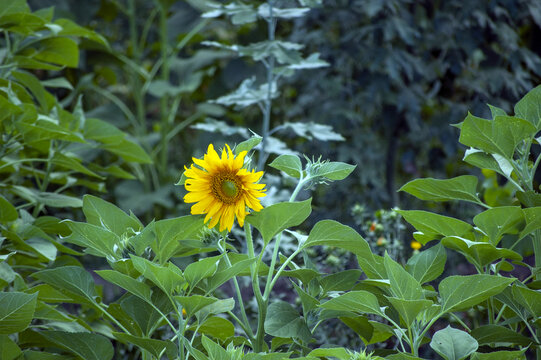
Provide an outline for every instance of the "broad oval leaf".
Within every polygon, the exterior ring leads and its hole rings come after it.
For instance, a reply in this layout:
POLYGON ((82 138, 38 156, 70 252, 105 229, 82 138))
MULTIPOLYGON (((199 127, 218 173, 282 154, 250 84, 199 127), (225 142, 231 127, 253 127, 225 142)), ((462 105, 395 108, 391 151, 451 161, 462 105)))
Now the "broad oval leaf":
POLYGON ((363 257, 372 258, 372 253, 367 241, 353 229, 350 227, 333 220, 322 220, 313 227, 308 237, 301 247, 303 248, 320 245, 324 245, 337 247, 345 249, 359 256, 363 257))
POLYGON ((368 291, 361 290, 357 291, 351 291, 334 298, 320 305, 323 309, 372 314, 381 315, 383 314, 382 310, 380 307, 376 296, 368 291))
POLYGON ((458 219, 420 210, 398 210, 397 212, 418 231, 423 233, 424 237, 424 240, 420 242, 424 245, 430 240, 448 236, 462 236, 473 232, 473 227, 469 224, 458 219))
POLYGON ((272 162, 268 165, 270 166, 286 173, 286 174, 295 178, 300 178, 303 170, 302 163, 297 155, 284 154, 279 156, 272 162))
POLYGON ((0 334, 10 334, 20 332, 27 328, 33 318, 37 300, 37 294, 27 294, 19 292, 0 292, 0 313, 0 334))
POLYGON ((468 175, 464 175, 455 178, 442 180, 430 178, 416 179, 407 183, 398 190, 400 191, 404 191, 422 200, 437 201, 461 200, 475 203, 482 204, 477 195, 477 190, 478 179, 476 176, 468 175))
POLYGON ((524 226, 524 216, 521 208, 513 206, 503 206, 495 208, 489 209, 477 215, 473 218, 473 222, 487 235, 492 244, 497 245, 504 234, 517 234, 524 226))
POLYGON ((304 201, 298 202, 285 202, 272 205, 257 212, 251 214, 246 217, 246 221, 258 229, 262 236, 265 244, 268 244, 272 238, 280 232, 290 227, 299 225, 306 220, 312 211, 311 198, 304 201))
POLYGON ((448 325, 445 329, 440 330, 435 333, 429 345, 439 354, 447 360, 460 360, 465 358, 476 351, 479 346, 475 338, 463 331, 449 327, 448 325))
POLYGON ((269 305, 264 325, 265 332, 273 336, 288 338, 299 338, 305 341, 309 340, 311 336, 311 332, 307 325, 305 320, 299 314, 289 303, 282 301, 278 301, 269 305))
POLYGON ((109 360, 113 359, 114 351, 111 343, 108 339, 101 335, 85 332, 75 333, 77 332, 55 331, 41 331, 40 334, 50 341, 61 347, 86 360, 109 360))
POLYGON ((171 359, 176 358, 178 350, 176 345, 172 342, 168 340, 159 340, 135 336, 130 334, 116 332, 112 332, 113 336, 120 341, 126 344, 133 344, 141 348, 146 350, 156 358, 159 358, 164 350, 170 360, 171 359))
POLYGON ((405 269, 421 284, 434 280, 442 274, 444 270, 447 256, 445 249, 440 243, 428 249, 413 255, 408 261, 405 269))
POLYGON ((32 276, 62 291, 66 291, 68 295, 72 297, 76 300, 81 300, 85 302, 90 302, 91 304, 95 304, 98 297, 95 287, 94 281, 91 275, 84 269, 78 266, 65 266, 52 269, 43 270, 33 274, 32 276))
POLYGON ((442 280, 439 286, 439 291, 441 298, 442 312, 450 312, 468 309, 492 296, 500 293, 510 284, 516 279, 508 278, 498 276, 479 274, 480 275, 458 276, 451 276, 442 280))

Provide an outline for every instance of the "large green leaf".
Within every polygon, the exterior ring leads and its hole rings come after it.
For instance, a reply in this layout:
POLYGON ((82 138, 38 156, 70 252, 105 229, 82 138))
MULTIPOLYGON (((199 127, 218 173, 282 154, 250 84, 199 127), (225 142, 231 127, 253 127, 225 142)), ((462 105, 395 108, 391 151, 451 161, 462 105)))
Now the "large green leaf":
POLYGON ((423 238, 426 240, 422 241, 423 246, 430 240, 448 236, 463 236, 469 233, 473 232, 473 227, 469 224, 460 220, 453 218, 421 210, 398 210, 397 212, 404 217, 407 222, 414 226, 416 230, 423 233, 423 238))
MULTIPOLYGON (((204 225, 203 216, 195 215, 189 215, 170 219, 162 220, 155 222, 154 227, 156 235, 156 239, 151 245, 152 250, 156 253, 158 261, 163 265, 172 257, 176 255, 183 248, 181 242, 187 240, 196 240, 200 242, 199 238, 200 232, 204 225)), ((200 247, 203 247, 202 242, 200 247)))
POLYGON ((510 284, 516 279, 497 276, 481 275, 457 276, 451 276, 442 280, 439 286, 439 291, 441 298, 442 312, 450 312, 462 310, 466 310, 490 297, 500 293, 510 284))
POLYGON ((384 261, 384 265, 390 282, 391 292, 396 298, 407 300, 419 300, 423 298, 423 291, 420 283, 399 264, 390 258, 388 254, 385 252, 384 261))
POLYGON ((392 305, 398 312, 404 321, 408 329, 420 312, 423 311, 433 305, 433 301, 421 299, 417 300, 410 300, 401 298, 393 297, 386 297, 392 305))
POLYGON ((476 242, 454 236, 446 237, 440 241, 446 247, 455 250, 463 254, 471 263, 481 267, 490 264, 496 260, 504 258, 514 260, 522 260, 522 256, 514 251, 503 248, 496 248, 492 243, 486 242, 476 242))
POLYGON ((26 0, 0 0, 0 17, 3 16, 16 13, 26 13, 30 12, 30 8, 28 7, 27 2, 26 0))
POLYGON ((118 258, 117 250, 121 248, 119 236, 111 231, 99 226, 88 223, 68 221, 65 222, 72 232, 72 234, 64 239, 69 242, 80 246, 86 248, 85 251, 97 256, 105 257, 118 258))
POLYGON ((195 330, 197 327, 199 333, 212 336, 223 341, 233 337, 235 333, 235 326, 228 320, 222 317, 213 316, 205 319, 202 324, 198 327, 194 325, 190 330, 195 330))
POLYGON ((409 182, 400 188, 399 191, 404 191, 422 200, 437 201, 462 200, 479 204, 481 203, 477 195, 477 191, 476 190, 478 181, 477 177, 470 175, 465 175, 449 179, 442 179, 444 180, 430 178, 418 179, 409 182))
POLYGON ((222 258, 218 266, 218 268, 214 276, 208 278, 207 283, 206 291, 210 292, 214 290, 229 280, 236 276, 242 272, 249 271, 251 264, 253 264, 256 258, 248 258, 244 257, 236 260, 232 258, 232 266, 229 266, 226 261, 222 258))
POLYGON ((114 352, 111 342, 103 336, 94 333, 80 332, 79 333, 60 331, 43 331, 39 333, 48 340, 60 347, 65 349, 86 360, 109 360, 113 358, 114 352))
POLYGON ((512 351, 496 351, 488 353, 476 353, 472 354, 471 360, 526 360, 524 353, 527 349, 522 350, 512 351))
POLYGON ((479 345, 488 345, 498 343, 502 345, 521 346, 528 346, 535 341, 534 340, 506 327, 498 325, 483 325, 485 326, 475 327, 470 334, 478 341, 479 345))
POLYGON ((199 295, 192 295, 188 296, 175 296, 175 298, 182 306, 185 310, 188 317, 193 315, 200 310, 218 301, 218 299, 211 297, 199 295))
POLYGON ((130 255, 134 266, 144 277, 152 282, 167 294, 172 294, 177 287, 185 283, 181 270, 176 265, 169 263, 165 266, 161 266, 143 258, 134 255, 130 255))
POLYGON ((265 244, 268 244, 275 235, 287 228, 299 225, 309 216, 312 210, 311 205, 311 198, 304 201, 298 202, 286 202, 275 204, 265 208, 258 212, 254 212, 246 217, 246 221, 258 229, 262 236, 265 244))
POLYGON ((0 223, 4 223, 16 220, 18 218, 18 214, 16 208, 8 201, 1 195, 0 196, 0 223))
POLYGON ((10 334, 20 332, 27 328, 32 320, 36 306, 37 294, 27 294, 19 292, 0 292, 0 313, 0 334, 10 334))
POLYGON ((504 176, 509 178, 514 170, 510 161, 504 157, 498 154, 488 154, 481 150, 470 148, 465 152, 463 160, 468 163, 481 169, 487 169, 495 171, 504 176))
POLYGON ((62 291, 66 291, 68 295, 74 298, 74 299, 95 304, 98 296, 92 276, 84 269, 78 266, 65 266, 57 268, 39 271, 33 274, 32 276, 62 291))
POLYGON ((297 155, 284 154, 277 157, 274 161, 269 164, 269 166, 285 172, 286 174, 295 178, 300 178, 303 171, 302 163, 297 155))
POLYGON ((32 47, 27 47, 18 52, 18 54, 32 59, 51 64, 70 67, 77 67, 79 60, 79 52, 77 44, 74 40, 66 37, 55 37, 53 38, 46 38, 36 43, 32 43, 32 47))
POLYGON ((150 302, 151 296, 151 291, 150 287, 146 284, 135 279, 129 276, 114 270, 98 270, 94 272, 104 279, 109 282, 117 285, 131 293, 148 302, 150 302))
POLYGON ((217 269, 218 264, 222 256, 220 255, 218 256, 200 259, 196 262, 189 264, 184 271, 184 275, 186 279, 192 288, 196 286, 198 282, 205 278, 213 276, 217 269))
POLYGON ((523 213, 526 223, 526 225, 519 235, 519 240, 536 230, 541 229, 541 206, 537 206, 535 207, 531 207, 522 209, 523 213))
POLYGON ((83 207, 82 209, 88 223, 94 225, 105 228, 119 236, 125 234, 130 228, 134 233, 140 230, 143 226, 137 219, 132 216, 130 216, 114 205, 100 198, 90 195, 85 195, 83 198, 83 207))
POLYGON ((476 117, 469 113, 468 114, 461 126, 461 132, 459 140, 462 144, 479 149, 491 154, 499 154, 508 159, 512 159, 514 154, 515 147, 524 139, 534 136, 537 128, 527 121, 520 118, 508 116, 496 116, 493 121, 476 117))
POLYGON ((311 333, 305 321, 293 307, 289 303, 282 301, 278 301, 273 303, 268 307, 267 314, 264 324, 265 332, 273 336, 287 338, 299 338, 306 342, 310 339, 311 333))
POLYGON ((463 331, 449 327, 448 325, 445 329, 440 330, 435 333, 430 344, 431 347, 446 360, 460 360, 465 358, 477 350, 479 346, 475 338, 463 331))
POLYGON ((380 307, 376 296, 368 291, 360 290, 358 291, 351 291, 331 299, 328 301, 320 305, 323 309, 372 314, 381 315, 383 314, 382 310, 380 307))
POLYGON ((388 325, 374 321, 370 320, 364 316, 353 317, 340 317, 340 320, 359 335, 362 341, 367 345, 373 344, 386 341, 390 337, 395 335, 393 328, 388 325))
POLYGON ((524 224, 524 216, 521 208, 513 206, 503 206, 495 208, 489 209, 477 215, 473 219, 473 221, 477 227, 481 229, 488 237, 490 241, 493 245, 497 245, 504 234, 515 234, 523 228, 524 224))
POLYGON ((442 274, 444 270, 446 261, 446 253, 445 249, 440 243, 426 250, 414 254, 408 261, 405 269, 421 284, 434 280, 442 274))
POLYGON ((117 339, 126 344, 133 344, 137 346, 142 349, 144 349, 154 356, 154 357, 159 358, 164 350, 170 360, 176 358, 178 350, 176 345, 172 342, 167 340, 166 341, 140 337, 125 333, 113 332, 112 335, 117 339))
POLYGON ((7 360, 13 360, 17 358, 22 352, 18 345, 6 335, 0 335, 0 359, 7 360))
POLYGON ((355 230, 350 227, 333 220, 322 220, 313 227, 307 239, 302 245, 303 249, 308 247, 320 245, 343 248, 359 256, 372 257, 372 253, 368 244, 355 230))
POLYGON ((528 92, 519 102, 517 102, 514 108, 515 114, 517 116, 528 121, 535 126, 537 130, 541 129, 541 86, 537 86, 537 87, 528 92))
MULTIPOLYGON (((124 313, 130 317, 130 319, 132 325, 134 320, 141 330, 143 335, 150 336, 153 332, 156 329, 166 322, 163 317, 168 315, 173 309, 173 307, 170 300, 163 292, 156 289, 149 301, 144 300, 139 297, 131 295, 124 296, 120 302, 120 306, 124 313)), ((108 312, 112 306, 109 304, 108 312)))
POLYGON ((523 286, 518 285, 514 285, 512 291, 515 300, 523 306, 530 314, 534 319, 541 317, 541 292, 539 291, 533 290, 523 286))

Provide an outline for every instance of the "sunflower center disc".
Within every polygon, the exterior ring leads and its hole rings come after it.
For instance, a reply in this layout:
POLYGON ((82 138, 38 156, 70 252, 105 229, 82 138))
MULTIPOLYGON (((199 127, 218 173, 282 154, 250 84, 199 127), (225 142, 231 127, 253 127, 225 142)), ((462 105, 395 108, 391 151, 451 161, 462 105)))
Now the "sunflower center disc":
POLYGON ((236 196, 238 192, 236 184, 232 181, 228 180, 226 180, 222 182, 221 187, 222 190, 225 195, 232 198, 236 196))

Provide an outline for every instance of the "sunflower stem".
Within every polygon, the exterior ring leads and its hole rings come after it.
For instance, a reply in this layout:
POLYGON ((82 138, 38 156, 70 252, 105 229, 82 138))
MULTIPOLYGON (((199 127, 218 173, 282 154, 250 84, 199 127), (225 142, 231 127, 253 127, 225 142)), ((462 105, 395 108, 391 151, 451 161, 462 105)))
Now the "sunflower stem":
MULTIPOLYGON (((235 289, 241 314, 242 321, 244 322, 244 328, 245 332, 247 331, 246 335, 249 337, 252 344, 254 340, 254 335, 247 317, 242 296, 236 275, 232 278, 234 285, 235 289)), ((225 248, 221 246, 220 242, 218 242, 217 247, 221 254, 223 254, 227 265, 231 268, 232 264, 228 256, 228 253, 225 248)), ((221 239, 226 243, 225 242, 225 238, 221 239)))

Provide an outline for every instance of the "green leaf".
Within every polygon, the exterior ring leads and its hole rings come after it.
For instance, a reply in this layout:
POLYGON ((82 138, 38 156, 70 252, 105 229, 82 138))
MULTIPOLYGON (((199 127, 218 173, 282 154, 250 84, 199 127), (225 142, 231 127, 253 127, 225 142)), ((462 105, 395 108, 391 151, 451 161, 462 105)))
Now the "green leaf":
POLYGON ((357 291, 351 291, 337 297, 333 298, 319 306, 325 308, 323 309, 372 314, 381 315, 383 314, 382 310, 380 307, 376 296, 368 291, 361 290, 357 291))
POLYGON ((97 334, 84 332, 75 333, 62 331, 43 331, 39 333, 48 340, 61 347, 86 360, 109 360, 113 358, 114 352, 113 347, 109 340, 103 336, 97 334))
POLYGON ((269 166, 282 171, 288 175, 295 178, 300 178, 301 174, 303 173, 303 169, 302 164, 298 156, 294 155, 285 154, 277 157, 274 161, 269 164, 269 166))
POLYGON ((33 204, 37 203, 52 207, 62 208, 66 207, 70 207, 77 208, 82 206, 82 201, 78 198, 73 197, 61 194, 46 192, 40 192, 36 189, 26 188, 22 186, 15 185, 10 188, 16 194, 33 204))
POLYGON ((342 271, 323 277, 320 281, 320 285, 324 294, 325 294, 331 291, 346 291, 352 289, 356 282, 359 281, 362 275, 362 271, 357 269, 351 269, 342 271))
POLYGON ((406 221, 416 228, 415 229, 424 235, 422 243, 424 246, 429 241, 447 236, 462 236, 473 232, 473 227, 469 224, 463 221, 453 218, 425 211, 417 210, 397 210, 398 213, 403 216, 406 221))
POLYGON ((17 358, 22 353, 21 349, 17 346, 17 344, 6 335, 0 335, 0 359, 7 360, 13 360, 17 358))
POLYGON ((524 353, 527 349, 512 351, 498 351, 487 353, 475 353, 471 355, 471 360, 514 360, 525 359, 524 353))
POLYGON ((151 291, 150 287, 146 284, 135 279, 129 276, 114 270, 96 270, 94 272, 107 281, 116 285, 122 288, 144 300, 148 302, 152 301, 151 300, 151 291))
POLYGON ((150 164, 153 162, 149 155, 145 151, 142 147, 134 142, 130 141, 126 139, 121 140, 116 142, 106 143, 100 146, 104 149, 119 156, 126 161, 139 163, 150 164))
POLYGON ((27 328, 32 320, 36 306, 37 294, 27 294, 19 292, 0 292, 0 313, 0 334, 11 334, 20 332, 27 328))
POLYGON ((0 0, 0 17, 3 16, 16 13, 26 13, 30 12, 30 9, 27 4, 26 0, 0 0))
POLYGON ((192 316, 200 310, 218 301, 218 299, 206 296, 198 295, 192 295, 188 296, 175 296, 175 298, 182 306, 186 311, 188 317, 192 316))
POLYGON ((541 206, 537 206, 535 207, 531 207, 522 209, 523 213, 526 223, 526 225, 519 235, 519 239, 522 239, 529 234, 530 234, 536 230, 541 229, 541 206))
POLYGON ((16 220, 18 218, 18 214, 16 208, 7 200, 1 195, 0 196, 0 221, 1 223, 5 223, 16 220))
POLYGON ((497 325, 483 325, 485 326, 475 327, 470 334, 478 341, 479 345, 499 344, 501 346, 508 346, 506 345, 515 346, 517 345, 526 347, 535 341, 532 339, 503 326, 497 325))
POLYGON ((370 320, 363 316, 353 318, 347 317, 340 317, 341 321, 358 334, 362 341, 367 345, 373 344, 386 341, 390 337, 395 335, 393 328, 385 324, 370 320))
POLYGON ((528 92, 515 106, 514 109, 515 115, 519 117, 528 121, 535 126, 535 128, 539 130, 541 127, 541 86, 537 86, 537 87, 528 92))
POLYGON ((440 330, 435 333, 431 342, 430 345, 435 351, 447 360, 459 360, 467 357, 478 349, 478 344, 476 340, 466 332, 448 326, 444 329, 440 330))
MULTIPOLYGON (((199 333, 212 336, 213 337, 224 341, 234 336, 235 332, 235 328, 233 324, 228 320, 224 318, 215 316, 207 318, 199 327, 198 330, 199 333)), ((195 330, 198 326, 194 326, 189 330, 195 330)))
POLYGON ((445 249, 440 243, 426 250, 414 254, 408 261, 405 269, 421 284, 434 280, 442 274, 445 268, 446 258, 446 253, 445 249))
POLYGON ((457 251, 463 254, 467 258, 469 262, 478 266, 485 266, 497 260, 504 258, 515 260, 522 260, 522 256, 514 251, 503 248, 497 248, 492 244, 488 242, 478 242, 472 241, 458 237, 453 236, 451 237, 447 237, 441 240, 441 243, 446 247, 457 251))
POLYGON ((503 291, 503 290, 516 279, 489 275, 483 275, 458 276, 451 276, 442 280, 439 286, 439 291, 441 298, 442 312, 450 312, 462 310, 466 310, 495 295, 503 291))
MULTIPOLYGON (((127 314, 130 318, 130 325, 134 326, 133 321, 134 320, 141 330, 143 335, 150 336, 154 331, 156 329, 166 323, 163 317, 170 313, 173 309, 170 299, 163 292, 156 289, 153 293, 151 298, 149 301, 141 299, 139 296, 129 295, 124 296, 120 302, 121 310, 127 314)), ((109 304, 109 309, 112 307, 109 304)))
POLYGON ((72 234, 65 238, 66 241, 83 247, 88 249, 88 252, 92 253, 93 255, 105 257, 110 257, 114 259, 118 257, 116 251, 120 246, 121 241, 119 236, 112 232, 102 227, 87 223, 69 221, 65 221, 66 225, 70 228, 72 234))
POLYGON ((541 292, 530 289, 523 286, 515 285, 513 287, 513 293, 514 299, 524 307, 531 315, 534 319, 541 317, 541 292))
POLYGON ((130 216, 116 206, 97 197, 90 195, 85 195, 83 198, 83 209, 82 209, 88 223, 97 226, 102 227, 119 236, 121 236, 131 229, 133 233, 140 231, 143 226, 138 220, 131 216, 130 216))
POLYGON ((164 350, 170 360, 171 359, 176 358, 178 350, 176 345, 172 342, 168 340, 165 341, 135 336, 130 334, 116 332, 112 332, 112 335, 117 339, 126 344, 133 344, 137 346, 142 349, 144 349, 154 356, 154 357, 159 358, 164 350))
POLYGON ((321 176, 330 180, 342 180, 346 178, 356 167, 356 165, 351 165, 346 163, 340 162, 323 162, 317 170, 317 176, 321 176))
POLYGON ((199 236, 202 228, 204 227, 204 217, 200 215, 189 215, 180 217, 158 221, 154 224, 154 228, 156 236, 155 240, 151 245, 152 250, 156 253, 158 261, 162 264, 165 264, 171 257, 176 256, 178 252, 184 249, 182 243, 186 240, 197 240, 196 243, 201 243, 200 247, 205 247, 200 241, 199 236))
POLYGON ((235 155, 237 155, 244 151, 250 152, 248 151, 250 151, 261 142, 263 138, 262 137, 257 135, 253 135, 252 137, 247 140, 244 141, 235 146, 234 151, 235 155))
POLYGON ((211 277, 215 274, 219 262, 222 257, 221 255, 218 256, 200 259, 196 262, 189 264, 186 268, 184 272, 184 276, 186 280, 190 285, 191 288, 195 287, 199 281, 205 278, 211 277))
POLYGON ((425 310, 433 305, 433 301, 421 299, 419 300, 409 300, 401 298, 393 297, 386 297, 392 305, 398 312, 404 321, 406 326, 409 328, 410 326, 416 318, 418 314, 425 310))
POLYGON ((313 356, 314 357, 326 357, 324 358, 332 357, 340 359, 347 360, 351 359, 351 354, 349 351, 342 347, 338 347, 334 348, 320 348, 312 350, 307 356, 309 357, 313 356))
POLYGON ((473 218, 473 222, 489 237, 490 241, 493 245, 497 245, 504 234, 516 234, 524 225, 524 218, 522 210, 520 207, 508 206, 502 206, 486 210, 473 218))
POLYGON ((307 343, 311 337, 311 333, 305 321, 293 307, 289 303, 282 301, 277 301, 269 305, 264 325, 265 332, 273 336, 288 338, 298 338, 307 343))
POLYGON ((74 36, 87 39, 93 41, 102 45, 109 48, 107 41, 103 36, 93 31, 80 26, 70 20, 66 19, 59 19, 54 22, 54 24, 61 27, 61 29, 58 33, 59 36, 74 36))
POLYGON ((67 291, 68 295, 72 296, 75 300, 81 300, 85 302, 89 302, 94 305, 98 296, 92 276, 84 269, 78 266, 64 266, 57 268, 39 271, 31 275, 35 278, 63 291, 67 291))
POLYGON ((531 123, 519 118, 508 116, 496 116, 493 121, 476 117, 469 113, 462 124, 459 142, 465 145, 482 150, 491 154, 499 154, 510 160, 513 158, 515 147, 523 140, 536 134, 536 128, 531 123))
POLYGON ((90 170, 81 164, 80 160, 74 157, 70 157, 63 154, 59 152, 56 152, 51 160, 52 163, 56 165, 70 170, 75 171, 104 180, 105 178, 90 170))
POLYGON ((160 266, 146 259, 130 254, 134 266, 144 277, 152 282, 167 294, 172 294, 177 287, 185 283, 181 270, 172 263, 168 263, 167 266, 160 266))
POLYGON ((74 68, 78 66, 79 58, 79 52, 77 44, 74 40, 66 37, 55 37, 53 38, 47 38, 35 43, 32 43, 32 47, 28 47, 24 48, 18 52, 18 55, 22 55, 30 58, 36 60, 55 65, 65 66, 74 68))
POLYGON ((285 229, 291 227, 299 225, 309 216, 312 210, 311 198, 304 201, 298 202, 285 202, 272 205, 263 209, 258 212, 252 213, 246 217, 246 221, 258 229, 262 236, 265 244, 268 244, 273 237, 285 229))
POLYGON ((207 280, 208 284, 205 290, 209 293, 213 291, 224 283, 240 273, 245 271, 249 271, 251 265, 257 258, 248 258, 246 259, 240 260, 237 262, 232 261, 232 266, 229 266, 226 261, 222 259, 215 274, 207 280))
POLYGON ((465 175, 454 178, 441 180, 431 178, 417 179, 409 182, 400 188, 399 191, 404 191, 422 200, 439 201, 462 200, 472 202, 477 204, 481 204, 481 202, 477 196, 476 190, 478 181, 477 177, 470 175, 465 175))
POLYGON ((368 258, 372 258, 372 253, 368 244, 355 230, 350 227, 333 220, 322 220, 313 227, 308 237, 301 247, 304 249, 312 246, 323 245, 342 248, 347 250, 359 256, 365 256, 368 258))
POLYGON ((417 280, 411 275, 399 264, 390 258, 388 254, 385 252, 384 261, 384 265, 390 282, 391 292, 396 298, 407 300, 418 300, 423 298, 423 291, 421 286, 417 280))
POLYGON ((463 160, 468 163, 481 169, 487 169, 492 170, 508 178, 511 177, 511 174, 514 170, 511 163, 504 157, 498 154, 488 154, 478 149, 470 148, 465 153, 463 160))

